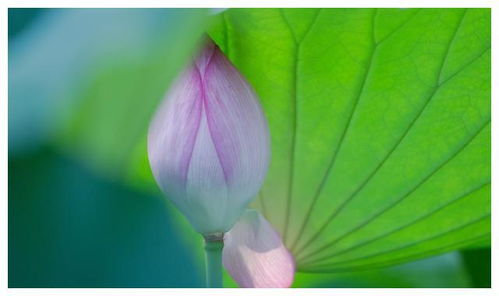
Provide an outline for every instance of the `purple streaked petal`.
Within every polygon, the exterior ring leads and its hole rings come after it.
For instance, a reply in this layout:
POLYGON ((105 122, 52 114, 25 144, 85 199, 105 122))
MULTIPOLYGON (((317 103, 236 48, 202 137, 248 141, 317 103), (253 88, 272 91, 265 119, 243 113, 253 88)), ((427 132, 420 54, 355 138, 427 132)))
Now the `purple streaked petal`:
POLYGON ((203 112, 189 168, 187 179, 186 193, 185 197, 187 201, 189 210, 186 215, 191 216, 194 212, 194 216, 189 218, 197 229, 204 233, 221 232, 226 230, 225 222, 227 214, 228 198, 228 190, 222 167, 217 155, 208 126, 205 112, 203 112), (210 224, 205 222, 210 220, 210 224), (215 227, 215 229, 210 228, 215 227))
POLYGON ((248 288, 281 288, 290 287, 294 279, 295 267, 294 260, 291 254, 284 245, 278 233, 262 215, 254 210, 247 210, 233 228, 224 237, 223 262, 224 266, 232 277, 241 287, 248 288))
POLYGON ((199 54, 197 58, 194 63, 195 63, 195 65, 198 69, 201 76, 204 76, 205 71, 213 56, 216 50, 219 50, 216 46, 211 40, 207 40, 202 51, 199 54))
POLYGON ((174 84, 161 105, 151 124, 148 137, 148 150, 151 167, 155 178, 161 188, 187 218, 198 232, 205 234, 228 231, 234 224, 261 187, 268 167, 270 154, 268 126, 256 96, 250 86, 213 43, 209 41, 196 60, 174 84))
POLYGON ((160 187, 165 188, 170 187, 168 183, 174 183, 182 186, 186 186, 187 175, 201 119, 202 111, 201 90, 199 86, 201 83, 200 74, 196 71, 191 69, 184 72, 173 84, 167 96, 160 106, 150 126, 148 136, 148 153, 149 159, 154 176, 159 183, 160 187))
POLYGON ((159 109, 150 127, 148 139, 148 150, 152 171, 161 188, 165 192, 199 232, 207 233, 227 227, 224 221, 227 205, 227 187, 222 168, 215 150, 211 135, 208 128, 206 117, 203 89, 201 77, 196 67, 190 67, 173 85, 159 109))
POLYGON ((255 93, 251 87, 240 74, 225 57, 219 49, 215 48, 213 55, 204 75, 205 97, 205 109, 209 126, 215 147, 227 181, 230 196, 245 195, 248 201, 257 193, 263 182, 269 163, 270 155, 268 125, 255 93))

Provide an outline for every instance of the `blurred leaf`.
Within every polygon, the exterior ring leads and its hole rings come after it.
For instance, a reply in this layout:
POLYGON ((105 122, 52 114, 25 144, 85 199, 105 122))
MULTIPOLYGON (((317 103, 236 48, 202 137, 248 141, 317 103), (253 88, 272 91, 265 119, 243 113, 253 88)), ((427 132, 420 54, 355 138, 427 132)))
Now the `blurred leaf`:
POLYGON ((43 13, 44 9, 36 8, 22 8, 24 9, 8 8, 8 34, 9 42, 24 30, 28 28, 36 19, 39 16, 43 13))
POLYGON ((34 24, 13 40, 9 48, 9 147, 12 154, 36 148, 39 144, 63 133, 61 142, 66 149, 98 168, 113 173, 127 173, 123 169, 124 163, 129 163, 129 157, 145 133, 150 116, 173 78, 189 57, 203 31, 206 14, 205 9, 52 9, 37 18, 34 24))
MULTIPOLYGON (((33 20, 30 26, 25 26, 9 44, 9 157, 19 157, 51 140, 56 140, 57 147, 86 166, 92 167, 94 172, 108 182, 117 178, 128 178, 129 184, 145 186, 148 192, 159 196, 159 191, 152 180, 147 162, 145 136, 150 115, 179 70, 190 57, 205 27, 206 9, 46 9, 33 20)), ((148 279, 140 279, 148 273, 136 267, 136 278, 124 284, 117 284, 119 272, 88 275, 92 278, 82 286, 99 286, 98 281, 105 285, 184 286, 198 285, 195 271, 190 271, 191 277, 179 272, 177 280, 169 281, 171 277, 157 273, 148 279)), ((71 286, 66 276, 58 277, 51 273, 41 274, 46 265, 37 258, 29 257, 33 262, 20 260, 27 254, 20 251, 15 257, 18 264, 13 265, 19 272, 11 279, 14 286, 47 285, 71 286), (33 278, 21 276, 27 269, 37 273, 33 278)), ((188 243, 184 250, 195 260, 196 270, 202 270, 202 256, 201 239, 178 212, 170 208, 168 216, 172 223, 160 224, 179 230, 175 243, 188 243)), ((53 268, 62 274, 73 267, 60 263, 53 268)), ((13 8, 9 12, 10 20, 27 11, 13 8)), ((162 256, 169 256, 167 247, 162 255, 156 258, 157 264, 161 264, 162 256)), ((101 221, 104 227, 114 227, 112 221, 101 221)), ((14 199, 22 198, 26 193, 18 194, 12 193, 14 199)), ((97 202, 94 206, 101 209, 106 206, 97 202)), ((193 268, 191 264, 185 262, 185 270, 193 268)), ((19 244, 12 249, 23 249, 25 245, 19 244)), ((182 252, 171 251, 180 257, 174 257, 180 260, 182 252)), ((83 183, 74 188, 93 186, 83 183)), ((124 260, 136 260, 123 254, 124 260)), ((167 238, 170 233, 166 232, 159 238, 167 238)), ((147 216, 152 214, 138 206, 147 216)), ((61 210, 72 210, 69 204, 61 210)), ((91 195, 99 196, 100 189, 91 195)), ((107 192, 110 198, 114 197, 113 192, 107 192)), ((27 206, 39 201, 33 199, 27 206)), ((123 277, 134 275, 124 272, 123 277)), ((67 250, 72 254, 80 250, 67 250)), ((149 272, 158 269, 151 266, 149 272)))
POLYGON ((491 288, 491 248, 483 248, 481 249, 473 249, 461 251, 464 263, 472 280, 474 287, 479 288, 491 288))
POLYGON ((97 176, 71 159, 59 155, 51 150, 44 149, 32 155, 9 159, 9 246, 8 251, 9 287, 120 287, 200 287, 204 286, 203 264, 194 252, 201 248, 201 239, 187 243, 183 240, 184 232, 178 228, 178 217, 159 196, 136 191, 118 182, 113 182, 97 176))
POLYGON ((296 258, 298 271, 319 272, 346 271, 380 267, 417 259, 489 241, 490 225, 490 9, 231 9, 220 16, 210 34, 234 63, 253 84, 261 98, 271 128, 273 157, 268 177, 256 205, 279 231, 296 258))

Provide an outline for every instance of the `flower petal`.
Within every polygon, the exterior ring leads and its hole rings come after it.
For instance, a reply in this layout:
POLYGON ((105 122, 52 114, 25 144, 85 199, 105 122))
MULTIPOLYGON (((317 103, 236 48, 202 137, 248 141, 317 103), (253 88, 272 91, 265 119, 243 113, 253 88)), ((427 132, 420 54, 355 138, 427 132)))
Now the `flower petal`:
POLYGON ((202 79, 197 68, 193 67, 185 71, 173 85, 165 100, 160 107, 151 124, 148 137, 148 153, 153 173, 160 186, 193 225, 196 230, 202 233, 210 233, 222 230, 225 226, 223 219, 226 214, 227 200, 227 187, 222 168, 214 147, 213 141, 208 127, 203 97, 202 79))
POLYGON ((202 116, 202 101, 198 99, 201 95, 201 79, 198 72, 193 69, 188 69, 174 82, 168 93, 166 98, 159 107, 150 125, 148 135, 148 155, 152 170, 155 177, 162 189, 168 188, 167 193, 174 195, 181 193, 186 185, 188 171, 202 116))
POLYGON ((246 288, 252 287, 259 288, 279 288, 290 287, 294 278, 295 269, 294 260, 291 254, 283 244, 279 234, 260 213, 254 210, 247 210, 236 224, 225 236, 224 240, 223 259, 223 263, 228 272, 239 285, 246 288))
POLYGON ((267 123, 256 95, 248 83, 231 64, 216 45, 209 41, 192 64, 173 85, 156 114, 151 124, 148 137, 148 147, 149 159, 154 176, 160 187, 188 219, 196 230, 202 234, 223 233, 231 228, 260 189, 267 171, 270 157, 269 134, 267 123))
POLYGON ((189 209, 185 215, 193 216, 190 219, 196 229, 202 233, 206 234, 226 231, 226 220, 229 195, 223 169, 219 160, 208 126, 205 112, 202 112, 202 116, 190 162, 187 178, 186 195, 187 205, 189 209))
POLYGON ((232 200, 239 199, 244 199, 248 202, 256 195, 263 184, 270 160, 270 139, 267 122, 256 95, 252 88, 217 47, 215 47, 213 54, 204 74, 205 95, 206 99, 205 107, 209 128, 222 166, 229 190, 228 194, 232 200))

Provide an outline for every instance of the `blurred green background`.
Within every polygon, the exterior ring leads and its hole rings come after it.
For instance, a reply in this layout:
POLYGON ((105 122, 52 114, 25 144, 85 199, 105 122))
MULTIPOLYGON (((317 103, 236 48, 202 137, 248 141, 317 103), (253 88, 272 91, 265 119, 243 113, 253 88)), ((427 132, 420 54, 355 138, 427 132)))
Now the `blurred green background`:
MULTIPOLYGON (((173 78, 195 49, 196 43, 210 24, 210 11, 201 9, 9 9, 9 287, 202 287, 204 274, 201 241, 175 209, 161 195, 150 175, 145 152, 145 133, 149 117, 173 78)), ((328 274, 298 274, 294 286, 301 287, 490 287, 490 247, 453 253, 389 268, 348 273, 328 274)), ((227 286, 234 286, 233 282, 226 276, 227 286)))

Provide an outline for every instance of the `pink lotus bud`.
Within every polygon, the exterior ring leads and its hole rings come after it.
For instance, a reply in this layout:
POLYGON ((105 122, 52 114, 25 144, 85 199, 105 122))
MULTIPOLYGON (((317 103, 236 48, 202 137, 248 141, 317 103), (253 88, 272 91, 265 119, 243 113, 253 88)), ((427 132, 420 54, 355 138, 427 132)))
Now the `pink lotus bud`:
POLYGON ((224 240, 223 259, 223 263, 225 267, 234 280, 242 287, 247 288, 251 287, 260 288, 281 288, 290 287, 294 278, 295 269, 294 260, 291 254, 286 248, 276 230, 256 210, 247 210, 236 224, 225 236, 224 240))
POLYGON ((260 105, 253 89, 223 54, 216 45, 209 40, 196 60, 178 79, 170 89, 151 123, 148 136, 148 152, 150 164, 156 181, 164 192, 188 219, 196 230, 204 235, 228 231, 237 220, 262 186, 268 167, 270 154, 268 126, 260 105))

